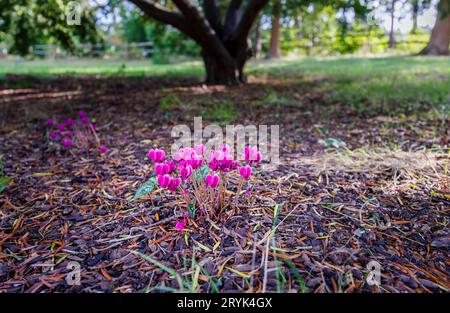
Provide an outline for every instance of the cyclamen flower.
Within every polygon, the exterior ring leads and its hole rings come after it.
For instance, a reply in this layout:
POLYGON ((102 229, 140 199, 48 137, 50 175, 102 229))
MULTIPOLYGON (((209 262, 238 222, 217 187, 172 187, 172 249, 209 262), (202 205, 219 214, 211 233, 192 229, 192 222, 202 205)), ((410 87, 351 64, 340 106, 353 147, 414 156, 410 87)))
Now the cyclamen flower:
POLYGON ((247 165, 248 166, 239 167, 238 170, 239 174, 246 180, 250 177, 252 172, 252 168, 251 167, 247 165))
POLYGON ((155 166, 155 171, 157 175, 159 175, 170 174, 173 170, 175 166, 175 163, 172 161, 168 162, 162 163, 156 163, 155 166))
POLYGON ((173 192, 176 191, 176 190, 181 183, 181 179, 179 178, 172 178, 169 183, 168 187, 167 188, 171 191, 173 192))
POLYGON ((184 220, 181 220, 177 222, 175 226, 176 230, 179 231, 183 231, 185 227, 186 223, 184 220))
POLYGON ((64 131, 65 129, 65 125, 63 124, 59 124, 57 127, 58 130, 60 131, 64 131))
POLYGON ((65 137, 72 137, 73 136, 73 132, 71 131, 66 131, 64 134, 65 137))
POLYGON ((89 118, 86 116, 84 116, 80 118, 81 123, 84 125, 90 124, 89 123, 89 118))
POLYGON ((87 117, 87 114, 83 111, 79 111, 79 113, 78 114, 80 118, 87 117))
POLYGON ((158 175, 157 177, 157 181, 160 187, 165 188, 167 188, 169 184, 171 179, 170 175, 166 174, 164 175, 158 175))
POLYGON ((51 132, 50 135, 49 135, 52 140, 55 140, 59 138, 60 136, 61 135, 56 132, 51 132))
POLYGON ((150 149, 148 153, 148 157, 153 161, 156 162, 160 162, 165 160, 166 159, 166 155, 164 151, 159 149, 150 149))
POLYGON ((199 168, 203 163, 203 157, 200 155, 194 155, 192 159, 187 162, 191 165, 194 170, 199 168))
POLYGON ((220 181, 220 177, 217 175, 207 175, 205 178, 205 182, 206 186, 211 188, 214 189, 217 187, 220 181))
POLYGON ((215 171, 219 170, 223 172, 229 172, 232 170, 237 168, 238 162, 233 160, 233 156, 229 154, 230 150, 228 146, 223 146, 216 150, 211 150, 210 153, 210 161, 208 165, 213 171, 215 171))
POLYGON ((166 188, 172 191, 176 191, 176 190, 181 183, 181 179, 179 178, 172 178, 167 174, 163 175, 158 175, 157 180, 160 187, 165 188, 166 188))
POLYGON ((98 150, 100 154, 103 154, 107 152, 108 150, 109 149, 105 146, 102 145, 98 147, 98 150))
POLYGON ((65 125, 68 126, 72 126, 73 124, 73 119, 69 118, 67 118, 65 122, 65 125))
POLYGON ((244 151, 245 153, 245 160, 250 163, 255 162, 260 162, 261 160, 261 154, 258 150, 256 146, 253 147, 247 146, 244 151))
POLYGON ((47 120, 47 125, 50 126, 54 126, 54 120, 50 118, 47 120))
POLYGON ((193 167, 189 165, 186 166, 181 168, 180 173, 183 181, 185 181, 192 175, 193 171, 193 167))
POLYGON ((71 140, 67 139, 66 138, 63 142, 64 146, 67 148, 68 148, 72 147, 73 143, 71 140))
POLYGON ((205 149, 205 145, 201 144, 202 145, 194 145, 193 149, 198 156, 203 156, 205 149))

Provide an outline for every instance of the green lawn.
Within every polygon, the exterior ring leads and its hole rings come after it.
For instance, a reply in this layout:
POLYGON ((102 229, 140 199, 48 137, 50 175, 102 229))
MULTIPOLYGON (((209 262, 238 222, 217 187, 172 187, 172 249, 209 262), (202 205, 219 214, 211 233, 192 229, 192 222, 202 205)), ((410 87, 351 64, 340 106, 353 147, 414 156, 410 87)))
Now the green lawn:
MULTIPOLYGON (((360 57, 308 58, 289 60, 268 61, 264 60, 251 62, 247 68, 247 73, 252 76, 274 78, 296 83, 307 83, 316 82, 314 88, 324 93, 327 100, 333 103, 340 102, 346 103, 356 110, 361 111, 369 108, 388 112, 399 108, 403 112, 423 107, 427 110, 433 107, 447 115, 450 111, 450 59, 446 57, 360 57)), ((202 61, 194 61, 160 65, 145 61, 83 60, 58 61, 46 60, 24 61, 2 61, 0 63, 0 79, 8 73, 29 74, 45 77, 62 74, 71 75, 113 75, 171 77, 186 77, 193 76, 201 80, 203 73, 202 61)), ((280 95, 288 99, 290 95, 280 95)))

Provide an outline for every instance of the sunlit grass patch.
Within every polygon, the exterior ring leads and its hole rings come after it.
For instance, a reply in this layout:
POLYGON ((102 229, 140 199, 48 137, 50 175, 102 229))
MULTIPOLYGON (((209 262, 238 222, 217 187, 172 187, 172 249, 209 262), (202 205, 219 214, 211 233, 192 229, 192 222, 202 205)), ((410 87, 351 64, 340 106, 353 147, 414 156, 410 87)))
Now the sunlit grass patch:
POLYGON ((377 177, 383 181, 383 185, 377 186, 387 191, 393 191, 418 188, 421 186, 431 190, 436 189, 438 190, 449 183, 449 168, 450 152, 449 148, 423 150, 419 151, 404 151, 400 149, 396 149, 375 147, 367 147, 351 150, 346 148, 338 149, 329 149, 323 155, 301 161, 307 164, 312 165, 318 175, 336 175, 350 173, 368 175, 372 177, 377 177))

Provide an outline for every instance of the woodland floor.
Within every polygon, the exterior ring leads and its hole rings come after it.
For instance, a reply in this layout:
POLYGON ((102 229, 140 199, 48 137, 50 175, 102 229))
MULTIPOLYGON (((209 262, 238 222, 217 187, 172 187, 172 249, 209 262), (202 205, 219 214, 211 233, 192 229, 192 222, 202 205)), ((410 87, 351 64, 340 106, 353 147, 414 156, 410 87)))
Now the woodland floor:
POLYGON ((31 79, 25 88, 12 89, 5 83, 1 92, 0 153, 3 157, 4 174, 13 180, 0 196, 0 292, 138 292, 180 289, 175 277, 132 252, 137 250, 181 274, 185 289, 206 292, 303 292, 448 292, 450 287, 448 250, 450 245, 448 218, 450 206, 448 164, 449 131, 449 120, 432 117, 428 114, 406 114, 394 117, 372 111, 353 111, 342 102, 328 103, 320 89, 321 80, 305 82, 293 79, 255 78, 247 85, 235 87, 202 87, 195 79, 173 80, 138 78, 61 77, 43 81, 31 79), (151 168, 145 154, 152 144, 168 149, 171 143, 170 130, 176 124, 192 125, 193 117, 202 115, 204 127, 209 122, 280 125, 281 165, 274 171, 257 170, 252 179, 254 199, 231 217, 215 223, 189 223, 185 233, 175 231, 174 202, 158 193, 133 201, 134 192, 149 178, 151 168), (49 144, 46 135, 46 121, 49 116, 74 115, 82 109, 95 119, 99 135, 110 149, 105 157, 77 155, 60 150, 49 144), (81 263, 81 286, 69 286, 65 280, 70 260, 81 263), (381 264, 381 286, 366 284, 367 266, 372 260, 381 264), (339 138, 347 148, 331 149, 326 147, 329 138, 339 138), (270 240, 264 240, 274 225, 278 225, 270 240), (279 216, 273 217, 278 206, 279 216))

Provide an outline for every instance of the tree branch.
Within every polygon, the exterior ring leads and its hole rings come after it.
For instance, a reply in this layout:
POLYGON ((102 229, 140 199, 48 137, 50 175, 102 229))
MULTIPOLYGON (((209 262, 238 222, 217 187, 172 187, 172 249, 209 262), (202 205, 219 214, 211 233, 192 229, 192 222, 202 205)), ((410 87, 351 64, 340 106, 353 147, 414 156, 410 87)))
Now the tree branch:
POLYGON ((234 61, 216 33, 209 23, 207 19, 202 16, 196 6, 189 0, 173 0, 173 2, 188 21, 195 34, 199 39, 199 43, 204 50, 204 52, 214 55, 223 65, 234 67, 234 61))
POLYGON ((154 19, 163 23, 168 24, 176 28, 185 34, 196 40, 195 35, 183 15, 179 14, 179 13, 168 10, 162 6, 150 0, 129 0, 142 10, 145 14, 154 19))
POLYGON ((220 9, 217 3, 217 0, 204 0, 203 3, 203 10, 205 14, 205 16, 211 26, 215 31, 218 36, 221 37, 223 32, 223 28, 221 24, 221 14, 220 9))
POLYGON ((229 39, 232 35, 237 26, 241 13, 240 8, 242 4, 242 0, 232 0, 227 10, 225 18, 224 29, 224 36, 223 34, 224 40, 225 40, 229 39))
POLYGON ((232 39, 233 41, 242 42, 247 39, 253 25, 260 12, 263 8, 268 2, 268 0, 252 0, 246 9, 244 13, 240 19, 239 23, 236 29, 233 33, 232 39))

